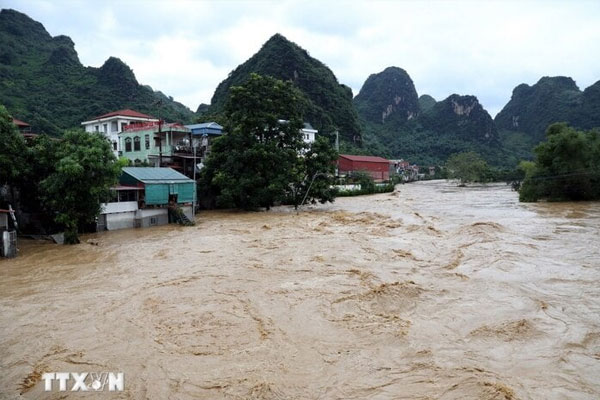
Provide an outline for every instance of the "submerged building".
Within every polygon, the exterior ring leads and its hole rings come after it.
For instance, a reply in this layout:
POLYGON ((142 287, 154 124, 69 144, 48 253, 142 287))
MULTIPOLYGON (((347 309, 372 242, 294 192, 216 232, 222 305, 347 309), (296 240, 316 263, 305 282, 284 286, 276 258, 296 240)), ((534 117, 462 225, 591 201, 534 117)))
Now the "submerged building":
POLYGON ((102 231, 163 225, 172 222, 183 224, 193 224, 194 218, 193 208, 196 201, 196 184, 193 180, 170 168, 136 167, 125 167, 119 180, 119 185, 113 188, 113 201, 102 204, 102 210, 97 222, 97 230, 102 231))

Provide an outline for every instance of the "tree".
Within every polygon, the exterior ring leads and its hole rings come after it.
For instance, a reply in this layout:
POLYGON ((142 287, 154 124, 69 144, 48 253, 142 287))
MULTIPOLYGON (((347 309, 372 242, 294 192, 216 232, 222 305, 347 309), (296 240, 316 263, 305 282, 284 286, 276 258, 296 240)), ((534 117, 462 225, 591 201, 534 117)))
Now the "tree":
POLYGON ((293 204, 296 209, 301 205, 303 201, 314 204, 319 203, 333 202, 337 193, 336 189, 332 189, 333 179, 335 172, 335 162, 338 158, 338 154, 333 148, 326 137, 320 136, 309 146, 308 151, 301 156, 300 163, 299 179, 289 185, 289 202, 293 204))
POLYGON ((600 162, 598 156, 600 156, 600 136, 597 131, 585 132, 575 130, 564 123, 557 123, 549 126, 546 132, 546 141, 539 144, 534 150, 536 157, 534 164, 522 164, 522 168, 525 169, 526 175, 520 189, 519 197, 520 201, 529 202, 534 202, 540 199, 545 199, 553 201, 572 200, 591 200, 600 198, 600 162))
POLYGON ((12 118, 4 106, 0 105, 0 187, 7 184, 13 186, 18 180, 18 179, 26 173, 27 165, 25 159, 27 151, 24 138, 13 123, 12 118))
POLYGON ((65 132, 62 141, 49 144, 55 153, 56 167, 40 182, 40 195, 44 207, 54 215, 54 220, 65 229, 65 243, 78 243, 78 229, 82 224, 93 223, 101 211, 100 204, 108 199, 110 187, 116 184, 121 168, 113 153, 109 142, 100 134, 83 132, 82 130, 72 130, 65 132))
MULTIPOLYGON (((271 77, 252 74, 248 82, 241 86, 232 87, 225 109, 225 134, 214 142, 211 153, 200 175, 200 188, 203 196, 214 197, 216 206, 255 209, 262 207, 268 208, 291 197, 296 203, 305 184, 331 155, 323 149, 323 141, 308 150, 300 131, 303 125, 303 115, 306 104, 306 100, 300 91, 290 82, 284 82, 271 77)), ((317 182, 317 189, 321 199, 326 200, 329 193, 320 189, 321 182, 317 182)))
POLYGON ((464 152, 451 155, 448 159, 446 165, 449 179, 458 179, 463 184, 473 182, 485 182, 486 178, 489 174, 489 168, 486 162, 475 152, 464 152))

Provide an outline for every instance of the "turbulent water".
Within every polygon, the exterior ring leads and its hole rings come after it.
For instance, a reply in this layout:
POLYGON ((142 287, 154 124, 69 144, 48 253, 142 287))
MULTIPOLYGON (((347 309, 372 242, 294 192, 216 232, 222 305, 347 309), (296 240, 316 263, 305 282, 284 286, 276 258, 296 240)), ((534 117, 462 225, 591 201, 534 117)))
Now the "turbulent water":
POLYGON ((1 398, 80 398, 82 393, 44 392, 43 372, 116 371, 125 374, 125 391, 110 394, 111 398, 203 399, 600 399, 600 203, 558 203, 518 204, 516 193, 503 185, 464 189, 439 181, 398 186, 396 193, 339 199, 333 204, 296 212, 282 208, 267 213, 209 212, 199 213, 196 227, 171 226, 88 235, 79 246, 64 246, 21 241, 19 258, 0 261, 0 391, 1 398))

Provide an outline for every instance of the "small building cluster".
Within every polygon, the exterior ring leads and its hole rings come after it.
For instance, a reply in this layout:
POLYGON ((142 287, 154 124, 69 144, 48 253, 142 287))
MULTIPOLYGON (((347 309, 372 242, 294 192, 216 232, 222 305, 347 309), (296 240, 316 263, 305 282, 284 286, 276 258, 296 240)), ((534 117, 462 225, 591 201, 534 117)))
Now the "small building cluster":
MULTIPOLYGON (((195 177, 203 162, 210 153, 213 140, 223 134, 223 127, 215 122, 209 122, 186 125, 165 122, 152 116, 128 109, 124 109, 101 115, 80 123, 86 132, 104 134, 110 143, 115 156, 128 159, 133 166, 124 168, 118 184, 112 188, 112 200, 101 205, 101 211, 96 226, 98 231, 161 225, 173 222, 184 224, 193 224, 195 206, 197 202, 195 177)), ((376 182, 388 182, 392 176, 400 176, 402 181, 411 181, 419 179, 419 167, 404 160, 388 160, 381 157, 340 154, 337 163, 339 177, 346 177, 360 171, 368 173, 376 182)), ((16 228, 16 220, 12 223, 10 218, 12 210, 0 210, 0 236, 8 232, 11 224, 16 228)), ((301 130, 303 140, 308 144, 314 142, 318 131, 306 122, 301 130)), ((27 140, 37 136, 26 122, 13 119, 14 123, 27 140)), ((435 172, 435 168, 429 167, 430 176, 435 172)), ((0 254, 9 251, 0 246, 0 254)))

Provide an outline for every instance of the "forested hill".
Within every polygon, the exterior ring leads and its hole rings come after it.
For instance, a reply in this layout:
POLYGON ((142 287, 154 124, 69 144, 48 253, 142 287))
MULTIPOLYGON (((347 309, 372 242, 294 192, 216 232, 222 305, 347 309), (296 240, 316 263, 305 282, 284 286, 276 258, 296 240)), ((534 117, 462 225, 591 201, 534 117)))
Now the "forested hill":
POLYGON ((160 92, 138 83, 132 70, 118 58, 110 57, 101 68, 85 67, 80 62, 71 39, 66 36, 52 37, 40 23, 17 11, 3 8, 0 12, 0 104, 4 104, 14 117, 30 123, 35 131, 58 135, 63 129, 80 126, 80 122, 95 116, 119 109, 129 108, 153 115, 158 115, 171 121, 190 122, 194 121, 194 113, 186 107, 160 92), (159 100, 162 104, 159 112, 157 104, 159 100))
POLYGON ((390 67, 379 73, 371 75, 367 80, 354 101, 362 121, 365 150, 378 155, 395 158, 405 158, 417 163, 427 165, 438 165, 444 163, 450 154, 466 151, 477 151, 489 162, 496 165, 504 165, 507 161, 498 137, 498 133, 492 118, 474 96, 461 96, 454 94, 439 102, 427 95, 418 96, 412 80, 405 70, 395 67, 390 67))
POLYGON ((397 67, 389 67, 380 73, 370 75, 354 100, 355 105, 359 114, 365 121, 373 123, 382 123, 394 121, 401 124, 417 116, 420 110, 419 99, 412 80, 405 70, 397 67))
POLYGON ((537 141, 543 140, 546 129, 551 124, 557 122, 566 122, 578 128, 588 129, 600 126, 600 81, 581 92, 574 80, 568 77, 543 77, 535 85, 520 84, 513 91, 511 99, 496 117, 495 121, 499 130, 520 132, 537 141))
POLYGON ((252 73, 269 76, 286 81, 291 81, 308 99, 309 105, 306 120, 322 133, 331 134, 337 128, 340 133, 340 138, 350 143, 360 142, 361 133, 357 114, 352 103, 352 92, 350 88, 339 83, 333 73, 325 64, 310 56, 308 52, 278 33, 268 40, 256 54, 232 71, 227 78, 218 85, 211 100, 210 113, 218 113, 222 111, 228 96, 229 87, 244 84, 252 73))

